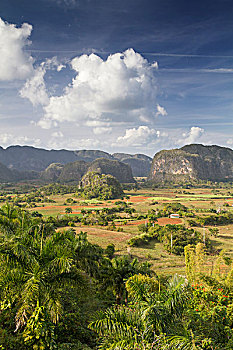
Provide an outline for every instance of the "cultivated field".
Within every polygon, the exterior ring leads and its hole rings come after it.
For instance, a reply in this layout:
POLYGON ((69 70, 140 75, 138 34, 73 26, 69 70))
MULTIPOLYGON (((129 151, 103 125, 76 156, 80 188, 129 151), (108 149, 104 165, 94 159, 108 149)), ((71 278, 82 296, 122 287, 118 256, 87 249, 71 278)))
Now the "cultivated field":
MULTIPOLYGON (((133 209, 132 215, 125 212, 119 213, 117 218, 113 224, 109 222, 107 226, 99 225, 95 221, 86 225, 82 222, 77 222, 72 225, 77 234, 82 231, 87 232, 88 238, 91 242, 99 245, 106 249, 107 244, 114 243, 116 251, 115 254, 119 255, 128 254, 141 260, 148 260, 152 265, 154 270, 161 274, 168 274, 176 272, 183 274, 185 273, 184 255, 176 255, 164 249, 163 243, 153 240, 139 247, 129 247, 128 243, 129 239, 139 234, 139 225, 146 225, 150 222, 146 216, 148 212, 153 209, 155 213, 163 211, 165 205, 173 203, 179 203, 184 206, 195 215, 202 217, 209 215, 216 215, 216 213, 233 213, 233 190, 225 189, 205 189, 191 189, 187 190, 181 189, 145 189, 125 191, 126 196, 123 200, 129 208, 133 209)), ((29 211, 33 212, 35 211, 41 214, 47 219, 49 216, 58 217, 82 218, 87 211, 91 215, 97 211, 114 208, 119 200, 86 200, 76 197, 74 193, 62 195, 60 194, 48 196, 52 203, 44 202, 36 202, 31 205, 26 205, 29 211), (67 208, 70 208, 70 213, 67 213, 67 208)), ((209 238, 211 241, 216 253, 224 249, 226 256, 233 258, 233 223, 230 224, 217 226, 219 231, 216 237, 210 234, 209 228, 216 228, 216 226, 207 225, 203 227, 195 227, 203 236, 203 240, 209 238)), ((185 214, 178 218, 171 219, 167 214, 158 218, 155 224, 163 226, 169 224, 176 225, 181 224, 189 227, 189 218, 185 214)), ((211 253, 208 259, 208 263, 205 269, 210 269, 214 257, 211 253)), ((221 267, 226 270, 227 266, 224 265, 221 267)), ((9 197, 10 190, 7 191, 9 197)))

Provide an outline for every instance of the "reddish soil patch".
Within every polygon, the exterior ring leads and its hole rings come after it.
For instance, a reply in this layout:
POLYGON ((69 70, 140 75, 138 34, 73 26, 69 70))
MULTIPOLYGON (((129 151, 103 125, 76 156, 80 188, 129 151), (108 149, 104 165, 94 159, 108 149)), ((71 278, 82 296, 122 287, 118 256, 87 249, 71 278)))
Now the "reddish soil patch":
POLYGON ((136 203, 144 201, 148 199, 149 198, 151 197, 141 196, 133 196, 131 197, 130 197, 128 201, 134 203, 136 203))
POLYGON ((120 232, 104 230, 99 229, 95 228, 89 228, 91 227, 85 228, 86 227, 82 227, 78 228, 75 228, 76 232, 79 233, 82 231, 88 232, 86 233, 89 235, 91 235, 104 238, 111 240, 118 241, 124 241, 129 238, 131 237, 131 235, 120 232))
MULTIPOLYGON (((147 222, 145 219, 143 220, 131 221, 127 222, 127 224, 123 226, 138 225, 147 222)), ((118 222, 114 224, 116 224, 116 226, 120 226, 124 225, 120 222, 118 222)))
POLYGON ((181 224, 182 222, 182 220, 178 218, 169 218, 163 217, 165 218, 158 218, 157 222, 155 222, 162 226, 164 226, 168 224, 181 224))
MULTIPOLYGON (((142 196, 138 195, 140 196, 130 196, 130 198, 129 199, 125 199, 125 197, 123 201, 126 202, 132 202, 134 203, 141 202, 149 198, 150 198, 150 196, 146 197, 148 196, 142 196)), ((119 199, 112 200, 112 203, 115 204, 115 202, 120 201, 121 201, 120 199, 119 199)))
POLYGON ((180 219, 163 218, 162 218, 158 218, 157 222, 160 226, 171 225, 177 225, 182 224, 182 220, 180 219))
POLYGON ((96 206, 81 206, 79 205, 75 206, 71 206, 67 205, 67 206, 51 205, 52 206, 36 207, 41 210, 46 209, 44 210, 49 209, 64 209, 68 207, 73 209, 98 209, 98 207, 96 206))
MULTIPOLYGON (((157 224, 161 225, 159 226, 164 226, 168 224, 181 224, 182 222, 182 220, 177 218, 171 219, 173 218, 169 218, 163 217, 165 218, 158 218, 158 219, 156 223, 157 224)), ((145 222, 149 222, 148 221, 144 219, 142 220, 128 222, 126 226, 134 225, 145 224, 145 222)), ((122 225, 122 223, 118 223, 115 225, 122 225)))

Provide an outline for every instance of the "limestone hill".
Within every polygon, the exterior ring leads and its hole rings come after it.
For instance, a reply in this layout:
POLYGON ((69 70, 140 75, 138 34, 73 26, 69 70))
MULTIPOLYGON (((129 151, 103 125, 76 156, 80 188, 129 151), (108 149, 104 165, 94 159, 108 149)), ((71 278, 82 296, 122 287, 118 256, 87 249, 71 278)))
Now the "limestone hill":
POLYGON ((217 146, 204 146, 200 144, 193 144, 182 147, 181 149, 165 150, 156 153, 153 159, 150 174, 148 180, 153 182, 176 181, 198 180, 225 181, 233 181, 233 150, 228 148, 217 146))
POLYGON ((83 197, 89 199, 93 198, 104 199, 104 200, 109 199, 121 198, 124 195, 123 191, 119 182, 116 178, 110 175, 101 174, 97 172, 89 171, 83 177, 80 182, 80 191, 83 197))
POLYGON ((134 183, 135 181, 132 174, 132 171, 129 165, 119 161, 115 160, 110 160, 102 158, 99 158, 92 162, 88 168, 88 171, 94 171, 98 172, 102 174, 109 174, 113 176, 121 183, 134 183))
POLYGON ((83 161, 78 161, 66 164, 67 165, 57 164, 51 164, 46 170, 41 173, 41 179, 42 179, 48 182, 59 182, 63 183, 72 182, 76 182, 80 181, 84 174, 85 174, 89 171, 93 171, 97 172, 101 174, 108 174, 114 176, 119 182, 124 183, 134 183, 135 181, 132 175, 132 171, 129 165, 123 163, 116 160, 107 159, 103 158, 99 158, 90 163, 83 161))
POLYGON ((112 155, 106 152, 98 150, 80 150, 74 151, 64 150, 48 150, 27 146, 11 146, 5 149, 0 146, 0 162, 9 168, 18 170, 19 171, 38 171, 36 172, 44 171, 50 164, 55 163, 63 164, 72 163, 76 161, 84 161, 90 163, 97 159, 102 158, 121 161, 133 167, 133 176, 147 176, 148 174, 152 158, 139 154, 133 155, 121 153, 117 153, 112 155))

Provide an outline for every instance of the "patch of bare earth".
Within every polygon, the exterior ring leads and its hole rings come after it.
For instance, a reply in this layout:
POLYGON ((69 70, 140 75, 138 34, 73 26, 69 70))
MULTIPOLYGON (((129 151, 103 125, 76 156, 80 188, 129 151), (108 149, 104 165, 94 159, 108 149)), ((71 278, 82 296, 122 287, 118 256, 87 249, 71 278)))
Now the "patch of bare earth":
POLYGON ((178 218, 167 218, 163 217, 165 218, 158 218, 156 223, 157 223, 162 226, 164 226, 168 224, 181 224, 182 222, 182 220, 178 218))
POLYGON ((124 241, 130 238, 132 236, 129 234, 124 233, 120 232, 107 230, 100 229, 98 228, 88 227, 76 227, 75 230, 78 235, 81 231, 86 232, 87 232, 88 235, 91 235, 104 238, 109 239, 116 241, 124 241))
MULTIPOLYGON (((156 224, 161 225, 159 226, 164 226, 168 224, 181 224, 182 222, 182 220, 178 218, 169 218, 163 217, 165 218, 158 218, 156 222, 156 224)), ((143 224, 144 224, 148 222, 148 221, 144 219, 145 220, 140 220, 129 222, 124 226, 136 225, 143 224)), ((120 222, 119 225, 121 225, 120 222)))

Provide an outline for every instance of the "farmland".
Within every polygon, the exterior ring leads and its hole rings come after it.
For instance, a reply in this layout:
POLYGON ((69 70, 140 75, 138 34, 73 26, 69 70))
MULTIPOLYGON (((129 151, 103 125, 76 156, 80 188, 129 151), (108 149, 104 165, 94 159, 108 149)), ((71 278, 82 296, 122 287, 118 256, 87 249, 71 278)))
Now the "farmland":
MULTIPOLYGON (((153 239, 146 243, 139 246, 129 246, 129 240, 134 237, 140 234, 139 229, 149 224, 148 213, 153 212, 156 218, 153 221, 153 225, 165 226, 166 225, 183 225, 188 228, 190 216, 204 217, 208 215, 220 215, 220 213, 233 213, 233 194, 227 189, 196 188, 191 190, 173 189, 147 189, 143 188, 138 190, 125 191, 124 199, 119 201, 126 205, 127 210, 124 208, 114 217, 103 224, 99 224, 95 214, 107 210, 113 210, 116 206, 119 200, 97 200, 98 199, 85 200, 77 196, 75 192, 62 194, 52 194, 42 197, 42 201, 30 200, 26 199, 35 193, 35 189, 23 194, 17 194, 17 198, 22 201, 21 205, 25 206, 31 213, 35 212, 41 215, 45 218, 69 218, 70 222, 67 228, 71 225, 77 234, 82 231, 87 233, 88 240, 93 244, 97 244, 104 248, 113 243, 115 246, 115 255, 130 255, 142 261, 148 261, 152 266, 153 270, 161 274, 185 273, 185 269, 184 254, 178 255, 166 249, 160 241, 153 239), (172 219, 164 208, 175 203, 184 207, 187 212, 181 212, 180 218, 176 218, 172 219), (91 217, 90 221, 85 221, 81 219, 84 217, 91 217)), ((209 229, 217 227, 214 225, 208 225, 194 228, 204 239, 209 239, 213 248, 211 253, 208 258, 208 263, 210 267, 214 255, 223 249, 227 257, 233 257, 233 224, 227 224, 218 226, 218 234, 214 236, 210 233, 209 229)), ((10 188, 1 198, 7 197, 9 201, 14 203, 16 195, 12 193, 10 188)), ((228 268, 223 265, 223 269, 228 268)), ((2 200, 2 204, 6 203, 2 200)), ((210 268, 206 265, 206 269, 210 268)), ((66 227, 58 228, 63 229, 66 227)))
MULTIPOLYGON (((191 190, 172 188, 136 188, 125 190, 121 198, 111 200, 87 199, 78 192, 76 186, 54 184, 41 187, 24 185, 2 187, 0 193, 1 213, 0 217, 1 283, 0 343, 3 349, 56 349, 60 350, 71 349, 110 349, 110 347, 101 347, 101 339, 108 341, 109 334, 104 328, 110 317, 116 331, 116 343, 120 334, 123 342, 132 340, 132 345, 120 349, 153 349, 154 340, 159 342, 155 349, 178 349, 171 336, 178 334, 178 344, 189 344, 189 349, 232 349, 232 324, 233 199, 231 188, 196 188, 191 190), (157 334, 152 331, 146 340, 148 346, 144 347, 144 335, 150 328, 149 321, 155 319, 162 317, 164 324, 157 334), (187 327, 191 327, 191 336, 186 334, 187 327), (145 317, 145 322, 138 330, 138 325, 145 317), (133 320, 133 326, 129 332, 129 324, 133 320), (119 318, 123 317, 118 331, 119 318), (168 335, 161 335, 164 329, 168 335), (102 333, 103 316, 105 321, 102 333)), ((119 349, 118 344, 112 348, 112 338, 109 342, 111 349, 119 349)))

